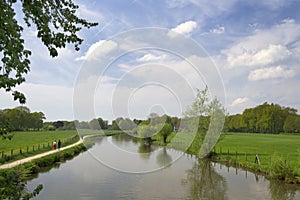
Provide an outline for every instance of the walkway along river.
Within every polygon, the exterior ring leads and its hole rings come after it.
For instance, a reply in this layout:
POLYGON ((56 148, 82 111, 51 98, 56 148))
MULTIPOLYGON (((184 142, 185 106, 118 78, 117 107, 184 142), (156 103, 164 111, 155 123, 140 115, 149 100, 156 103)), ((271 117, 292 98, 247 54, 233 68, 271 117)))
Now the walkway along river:
POLYGON ((90 150, 59 166, 39 175, 28 183, 28 189, 32 190, 37 184, 43 184, 44 188, 36 199, 149 199, 214 199, 218 200, 227 199, 272 199, 276 200, 289 199, 300 199, 300 190, 299 186, 293 185, 288 185, 281 182, 267 180, 262 176, 231 167, 227 167, 223 165, 205 160, 199 160, 195 157, 172 149, 168 149, 161 147, 148 147, 138 141, 134 141, 126 135, 120 135, 109 137, 97 138, 94 145, 90 150), (138 158, 129 162, 122 167, 123 159, 111 153, 115 147, 119 147, 125 151, 138 154, 138 158), (149 169, 160 168, 174 159, 180 157, 180 158, 170 165, 165 168, 149 173, 128 173, 124 172, 133 169, 139 169, 149 165, 149 169), (110 159, 109 162, 104 159, 110 159))

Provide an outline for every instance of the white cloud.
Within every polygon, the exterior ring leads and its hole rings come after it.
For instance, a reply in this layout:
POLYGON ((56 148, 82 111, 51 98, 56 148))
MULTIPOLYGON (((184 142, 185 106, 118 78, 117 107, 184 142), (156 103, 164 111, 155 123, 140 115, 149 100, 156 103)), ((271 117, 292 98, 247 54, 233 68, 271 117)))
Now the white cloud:
POLYGON ((106 54, 110 52, 116 48, 117 48, 118 44, 116 42, 109 40, 101 40, 91 45, 87 52, 84 54, 86 55, 76 58, 76 60, 90 60, 97 59, 101 56, 105 56, 106 54))
POLYGON ((289 78, 294 76, 295 74, 294 70, 290 69, 284 69, 284 68, 280 66, 275 66, 277 67, 264 68, 255 70, 250 72, 248 79, 252 81, 262 80, 274 78, 289 78))
POLYGON ((174 28, 172 29, 171 30, 177 33, 182 34, 190 34, 196 27, 197 29, 197 23, 194 21, 187 21, 185 22, 180 24, 174 28))
POLYGON ((159 61, 163 60, 167 58, 167 55, 163 54, 161 55, 157 55, 159 56, 150 53, 149 54, 145 54, 145 55, 139 58, 137 58, 137 61, 140 62, 148 62, 155 61, 159 61))
POLYGON ((213 29, 210 30, 210 33, 218 34, 222 34, 225 33, 225 27, 224 26, 220 26, 220 27, 213 29))
POLYGON ((279 45, 275 45, 271 44, 266 48, 256 52, 250 51, 246 51, 243 53, 239 55, 233 55, 229 54, 227 58, 228 63, 229 67, 248 66, 263 66, 267 65, 272 64, 285 59, 289 57, 292 53, 285 46, 279 45))
MULTIPOLYGON (((274 63, 288 58, 292 54, 297 53, 293 51, 295 51, 297 47, 290 44, 294 44, 299 40, 300 34, 300 24, 298 24, 292 19, 286 19, 268 29, 259 29, 255 31, 253 35, 246 37, 238 38, 236 43, 221 51, 221 53, 225 58, 227 62, 227 67, 246 66, 269 65, 276 65, 281 63, 274 63)), ((262 67, 267 67, 265 66, 259 66, 262 67)))
POLYGON ((231 106, 234 107, 234 106, 248 102, 250 100, 246 97, 243 97, 242 99, 241 97, 236 99, 231 103, 230 107, 231 106))

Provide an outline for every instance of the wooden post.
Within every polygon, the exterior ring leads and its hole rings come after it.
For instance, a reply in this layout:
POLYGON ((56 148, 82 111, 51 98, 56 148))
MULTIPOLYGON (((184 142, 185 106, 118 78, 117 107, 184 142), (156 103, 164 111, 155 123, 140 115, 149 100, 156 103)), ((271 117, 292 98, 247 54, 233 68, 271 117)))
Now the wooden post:
POLYGON ((22 154, 22 148, 20 148, 20 154, 22 154))
POLYGON ((255 161, 256 164, 257 162, 260 166, 260 162, 258 154, 256 154, 255 161))
POLYGON ((13 149, 11 149, 11 158, 13 155, 13 149))

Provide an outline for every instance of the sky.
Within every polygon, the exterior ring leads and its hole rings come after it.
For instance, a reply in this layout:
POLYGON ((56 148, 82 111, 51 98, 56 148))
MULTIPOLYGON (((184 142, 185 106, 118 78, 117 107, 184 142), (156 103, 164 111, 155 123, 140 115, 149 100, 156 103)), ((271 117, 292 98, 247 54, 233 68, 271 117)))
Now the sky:
MULTIPOLYGON (((112 120, 117 117, 146 118, 152 111, 161 114, 166 113, 173 116, 180 116, 194 100, 197 89, 203 90, 207 84, 209 91, 209 99, 218 98, 229 114, 241 113, 244 109, 268 102, 300 109, 300 72, 299 68, 300 54, 300 1, 290 0, 241 1, 237 0, 168 0, 164 1, 146 0, 124 0, 82 1, 76 0, 79 6, 78 15, 91 21, 100 23, 97 27, 82 30, 79 34, 84 40, 79 52, 75 51, 72 45, 60 50, 58 58, 51 58, 48 51, 36 37, 35 27, 25 28, 23 32, 26 47, 32 51, 30 72, 25 77, 27 81, 17 88, 26 95, 27 101, 25 105, 32 111, 42 111, 46 116, 46 121, 63 120, 90 120, 96 117, 112 120)), ((1 90, 0 109, 17 107, 19 102, 14 102, 11 95, 1 90)), ((22 24, 22 14, 18 11, 18 20, 22 24)))

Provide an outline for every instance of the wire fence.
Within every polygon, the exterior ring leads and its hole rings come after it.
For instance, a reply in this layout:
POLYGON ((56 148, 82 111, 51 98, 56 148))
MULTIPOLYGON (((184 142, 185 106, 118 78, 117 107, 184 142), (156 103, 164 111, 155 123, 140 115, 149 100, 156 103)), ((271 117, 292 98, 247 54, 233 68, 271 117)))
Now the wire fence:
MULTIPOLYGON (((17 149, 11 149, 8 151, 1 151, 0 158, 0 163, 3 163, 14 159, 17 157, 22 156, 26 157, 26 156, 41 152, 45 152, 53 149, 53 143, 47 142, 49 143, 45 143, 37 144, 31 146, 21 147, 17 149)), ((78 135, 73 136, 73 137, 61 140, 61 147, 63 147, 75 142, 79 139, 78 135)))

